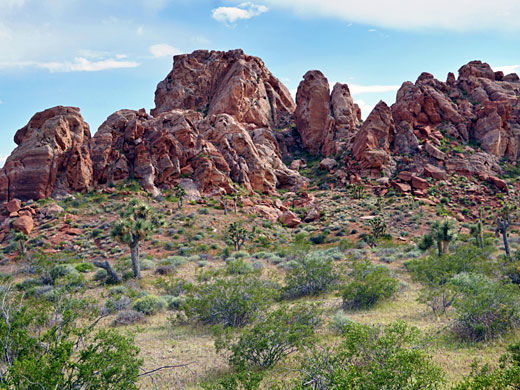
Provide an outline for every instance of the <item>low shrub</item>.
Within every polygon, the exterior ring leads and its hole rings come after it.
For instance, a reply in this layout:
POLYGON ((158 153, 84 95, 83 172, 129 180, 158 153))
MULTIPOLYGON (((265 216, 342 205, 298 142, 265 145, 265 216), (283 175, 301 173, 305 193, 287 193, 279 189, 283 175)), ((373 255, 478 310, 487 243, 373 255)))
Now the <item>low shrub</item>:
POLYGON ((318 311, 315 306, 307 305, 299 305, 291 308, 284 306, 267 314, 243 331, 238 340, 233 343, 229 338, 220 338, 216 343, 217 351, 224 349, 230 350, 232 354, 229 362, 236 367, 253 366, 264 369, 269 368, 285 357, 298 350, 298 348, 311 342, 316 328, 319 322, 318 311))
POLYGON ((122 326, 131 325, 144 322, 146 316, 141 312, 133 310, 125 310, 119 312, 111 325, 116 326, 122 326))
POLYGON ((286 297, 293 298, 309 295, 316 295, 324 292, 334 287, 339 278, 339 276, 334 268, 333 262, 333 258, 322 251, 316 251, 308 254, 304 257, 293 261, 291 266, 288 271, 285 279, 286 283, 284 290, 286 297))
POLYGON ((390 389, 413 390, 433 390, 440 389, 444 381, 444 376, 442 370, 434 364, 431 357, 425 351, 420 342, 420 335, 418 329, 409 326, 403 322, 396 322, 383 328, 358 324, 350 322, 343 329, 343 342, 332 351, 314 346, 308 354, 302 358, 300 371, 301 375, 293 389, 354 389, 373 390, 390 389))
POLYGON ((238 275, 231 278, 211 278, 188 291, 186 299, 181 308, 189 318, 196 319, 207 324, 237 327, 242 327, 255 318, 258 311, 268 306, 275 295, 275 291, 270 283, 261 280, 251 275, 238 275))
POLYGON ((79 272, 85 273, 93 271, 95 267, 90 263, 79 263, 81 264, 77 264, 75 268, 79 272))
POLYGON ((399 282, 391 276, 388 268, 381 266, 375 266, 367 261, 354 263, 353 271, 351 275, 352 279, 345 287, 342 295, 343 301, 343 305, 348 308, 358 309, 363 308, 369 308, 381 300, 388 298, 395 294, 398 290, 399 282))
POLYGON ((155 314, 165 309, 167 305, 166 301, 163 299, 154 295, 146 295, 134 301, 132 308, 136 311, 140 312, 147 316, 155 314))
POLYGON ((460 338, 475 341, 487 340, 502 334, 518 326, 520 319, 520 297, 517 286, 495 281, 483 275, 472 273, 463 273, 454 277, 451 282, 454 288, 459 294, 454 303, 456 314, 456 319, 453 329, 460 338))

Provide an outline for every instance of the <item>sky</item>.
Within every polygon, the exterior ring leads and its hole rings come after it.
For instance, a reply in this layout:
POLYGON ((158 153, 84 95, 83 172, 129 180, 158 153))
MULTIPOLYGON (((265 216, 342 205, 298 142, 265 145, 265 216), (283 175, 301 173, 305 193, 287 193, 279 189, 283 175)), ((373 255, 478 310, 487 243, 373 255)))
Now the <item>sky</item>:
POLYGON ((34 113, 58 105, 79 107, 93 134, 109 115, 119 109, 153 109, 155 87, 171 71, 173 55, 201 49, 226 50, 241 48, 248 54, 261 57, 271 72, 294 93, 307 70, 318 69, 324 73, 332 87, 335 82, 347 83, 365 118, 378 100, 393 104, 398 87, 406 80, 415 81, 421 72, 427 71, 444 81, 449 70, 455 72, 469 60, 479 59, 506 73, 520 72, 520 0, 398 0, 254 0, 250 2, 227 0, 0 0, 0 167, 15 146, 13 139, 15 132, 26 124, 34 113))

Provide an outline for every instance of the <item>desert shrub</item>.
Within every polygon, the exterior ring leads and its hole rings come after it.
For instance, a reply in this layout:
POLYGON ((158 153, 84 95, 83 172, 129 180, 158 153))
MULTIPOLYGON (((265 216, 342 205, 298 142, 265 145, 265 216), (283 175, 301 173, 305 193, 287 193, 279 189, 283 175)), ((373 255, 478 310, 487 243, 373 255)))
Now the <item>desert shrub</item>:
POLYGON ((231 278, 216 277, 204 282, 188 291, 185 303, 180 307, 189 318, 197 319, 206 324, 240 327, 245 325, 255 317, 258 311, 268 306, 276 293, 270 283, 263 281, 252 275, 238 275, 231 278))
POLYGON ((141 259, 140 263, 142 271, 143 270, 148 270, 153 269, 155 265, 153 261, 148 259, 141 259))
POLYGON ((294 298, 309 295, 316 295, 326 291, 333 287, 337 282, 339 277, 334 268, 333 259, 322 251, 310 252, 307 256, 294 260, 286 276, 286 285, 284 289, 285 295, 290 298, 294 298))
POLYGON ((396 322, 383 328, 357 324, 351 321, 343 329, 343 341, 333 352, 314 347, 302 360, 300 372, 301 376, 293 389, 354 389, 373 390, 388 389, 417 390, 421 389, 432 390, 439 389, 443 381, 443 373, 433 362, 420 343, 420 335, 417 329, 409 326, 403 322, 396 322))
POLYGON ((319 322, 317 308, 310 305, 299 305, 291 308, 284 306, 263 316, 250 327, 244 330, 237 341, 233 342, 226 338, 221 337, 216 344, 218 350, 227 349, 231 351, 230 363, 236 367, 253 366, 265 369, 272 366, 285 357, 296 351, 300 347, 309 343, 313 337, 315 329, 319 322))
POLYGON ((119 312, 111 325, 116 326, 123 326, 130 325, 143 322, 145 319, 145 315, 141 312, 133 310, 125 310, 119 312))
POLYGON ((159 265, 155 270, 155 274, 164 276, 174 274, 176 271, 176 267, 172 265, 159 265))
POLYGON ((501 356, 499 367, 492 367, 488 365, 480 366, 475 362, 472 367, 471 373, 453 388, 453 390, 493 390, 516 389, 520 387, 520 343, 512 344, 507 347, 507 352, 501 356))
POLYGON ((332 324, 332 328, 341 333, 342 333, 344 328, 352 322, 348 316, 343 310, 338 310, 333 317, 332 324))
POLYGON ((414 259, 404 264, 411 275, 413 280, 422 283, 422 287, 419 294, 418 300, 430 307, 436 316, 444 314, 452 305, 456 299, 457 293, 449 282, 455 275, 466 272, 474 272, 491 273, 494 267, 492 263, 488 259, 490 252, 490 248, 479 249, 471 245, 461 245, 455 249, 453 253, 440 256, 433 254, 424 258, 414 259))
POLYGON ((185 300, 185 298, 180 296, 164 296, 163 299, 167 302, 169 311, 170 310, 179 310, 185 300))
POLYGON ((232 275, 238 275, 236 274, 244 275, 252 272, 253 271, 253 267, 249 263, 245 261, 241 258, 237 258, 239 259, 229 261, 226 265, 225 269, 227 274, 232 275))
POLYGON ((173 255, 175 256, 170 256, 166 258, 161 260, 160 263, 162 265, 169 265, 177 267, 183 264, 187 261, 187 258, 182 256, 177 256, 173 255))
POLYGON ((90 263, 79 263, 81 264, 77 264, 76 267, 75 267, 78 272, 86 273, 94 270, 94 266, 90 263))
POLYGON ((2 375, 0 379, 0 389, 75 389, 94 390, 98 389, 127 390, 138 390, 136 385, 142 360, 138 358, 139 349, 135 346, 132 339, 119 334, 112 330, 95 330, 96 321, 92 324, 79 317, 79 313, 92 320, 85 308, 88 302, 65 297, 52 305, 32 301, 30 306, 20 305, 19 297, 12 295, 7 291, 2 299, 4 303, 3 312, 0 318, 0 329, 1 355, 8 358, 2 360, 2 375), (80 342, 77 335, 81 335, 80 342))
POLYGON ((108 293, 110 296, 114 296, 125 295, 128 293, 128 288, 125 286, 114 286, 110 288, 109 287, 108 293))
POLYGON ((462 273, 454 277, 451 282, 454 288, 459 294, 454 303, 456 314, 456 320, 453 326, 454 331, 460 338, 475 341, 486 340, 504 333, 518 326, 520 318, 520 309, 518 288, 514 285, 495 281, 483 275, 471 273, 462 273))
POLYGON ((181 278, 169 277, 168 279, 160 278, 155 282, 155 286, 163 291, 165 295, 175 296, 179 296, 185 294, 194 287, 193 286, 192 283, 188 282, 181 278))
POLYGON ((98 269, 94 275, 93 278, 93 280, 101 282, 106 280, 107 276, 108 275, 106 270, 102 269, 98 269))
POLYGON ((131 301, 127 296, 123 295, 118 298, 119 299, 111 298, 110 298, 106 301, 104 306, 102 310, 101 310, 103 314, 108 314, 115 313, 120 311, 125 310, 131 305, 131 301))
POLYGON ((147 295, 142 297, 135 300, 132 306, 133 309, 146 315, 153 315, 165 309, 167 305, 166 301, 163 299, 154 295, 147 295))
POLYGON ((367 261, 363 261, 354 263, 352 274, 352 280, 346 284, 342 295, 344 307, 357 309, 362 308, 367 308, 372 306, 383 299, 389 298, 397 292, 399 285, 398 281, 391 276, 388 268, 381 266, 375 266, 367 261))
POLYGON ((417 246, 421 251, 425 251, 429 249, 434 246, 434 241, 433 237, 431 233, 427 233, 423 235, 423 236, 417 245, 417 246))
POLYGON ((75 268, 72 265, 68 264, 58 264, 53 267, 50 271, 50 277, 51 277, 53 281, 55 281, 60 278, 67 276, 76 272, 75 268))

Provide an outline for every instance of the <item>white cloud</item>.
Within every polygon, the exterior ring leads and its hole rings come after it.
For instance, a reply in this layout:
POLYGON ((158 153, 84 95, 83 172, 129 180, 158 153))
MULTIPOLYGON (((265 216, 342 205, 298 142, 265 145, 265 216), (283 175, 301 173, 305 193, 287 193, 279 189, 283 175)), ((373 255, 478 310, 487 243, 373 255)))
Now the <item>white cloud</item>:
POLYGON ((0 3, 3 9, 4 7, 9 8, 21 7, 25 4, 26 0, 1 0, 0 3))
POLYGON ((143 35, 144 31, 144 27, 143 26, 139 26, 136 31, 137 35, 143 35))
POLYGON ((432 29, 441 29, 453 31, 477 31, 496 30, 509 32, 514 31, 520 31, 520 0, 496 0, 491 3, 487 0, 446 0, 428 1, 406 0, 393 1, 383 0, 367 0, 363 1, 351 0, 262 0, 274 8, 285 9, 301 17, 325 17, 389 28, 403 30, 432 29))
POLYGON ((170 57, 174 55, 180 54, 181 52, 180 50, 174 47, 167 44, 155 44, 149 47, 149 49, 150 53, 156 58, 164 57, 168 56, 170 57))
POLYGON ((2 155, 0 155, 0 167, 3 167, 5 163, 8 156, 2 155))
POLYGON ((363 120, 364 119, 366 119, 375 106, 367 103, 363 100, 359 99, 360 100, 355 100, 355 103, 360 107, 363 120))
POLYGON ((140 65, 139 63, 131 61, 121 61, 117 59, 107 59, 96 61, 91 61, 83 57, 76 57, 73 62, 54 62, 36 63, 36 66, 40 68, 44 68, 52 72, 78 72, 87 71, 85 72, 99 71, 111 69, 130 68, 134 68, 140 65))
POLYGON ((501 71, 505 74, 507 75, 508 74, 518 72, 516 71, 520 69, 520 65, 508 65, 504 66, 501 66, 493 67, 493 70, 496 71, 501 71))
POLYGON ((366 85, 348 84, 351 94, 379 93, 392 92, 397 91, 400 87, 400 85, 366 85))
POLYGON ((289 92, 292 97, 294 101, 296 101, 296 97, 297 89, 290 89, 289 92))
POLYGON ((239 20, 246 20, 259 15, 268 11, 268 9, 266 6, 254 4, 250 2, 240 3, 237 7, 220 7, 212 10, 212 17, 219 22, 229 25, 234 23, 239 20))

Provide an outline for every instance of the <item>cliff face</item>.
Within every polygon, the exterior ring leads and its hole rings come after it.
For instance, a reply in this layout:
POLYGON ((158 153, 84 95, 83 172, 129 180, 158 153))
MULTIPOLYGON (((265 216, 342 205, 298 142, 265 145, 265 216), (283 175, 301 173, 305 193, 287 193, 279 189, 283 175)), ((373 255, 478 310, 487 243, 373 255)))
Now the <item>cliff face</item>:
POLYGON ((186 178, 203 194, 230 193, 235 182, 252 191, 271 193, 280 188, 296 190, 306 187, 308 181, 283 163, 282 154, 302 148, 311 154, 342 156, 349 174, 358 174, 374 177, 392 174, 396 169, 412 171, 415 176, 445 177, 445 171, 486 178, 500 171, 499 160, 505 157, 516 162, 520 156, 520 80, 516 74, 504 75, 477 60, 461 67, 458 79, 450 72, 445 83, 424 72, 415 83, 405 82, 397 93, 396 102, 390 107, 380 101, 361 126, 360 108, 354 103, 347 84, 336 84, 331 93, 328 81, 320 71, 308 71, 297 89, 297 106, 293 101, 286 87, 272 75, 259 58, 246 55, 239 49, 227 52, 197 51, 188 55, 175 56, 173 69, 158 86, 155 95, 156 106, 149 115, 143 110, 120 110, 109 116, 93 137, 78 108, 58 106, 35 114, 26 126, 15 134, 17 146, 0 172, 0 200, 35 199, 81 191, 134 177, 139 180, 144 188, 157 196, 162 189, 186 182, 186 178), (465 146, 465 154, 445 150, 446 143, 465 146))

